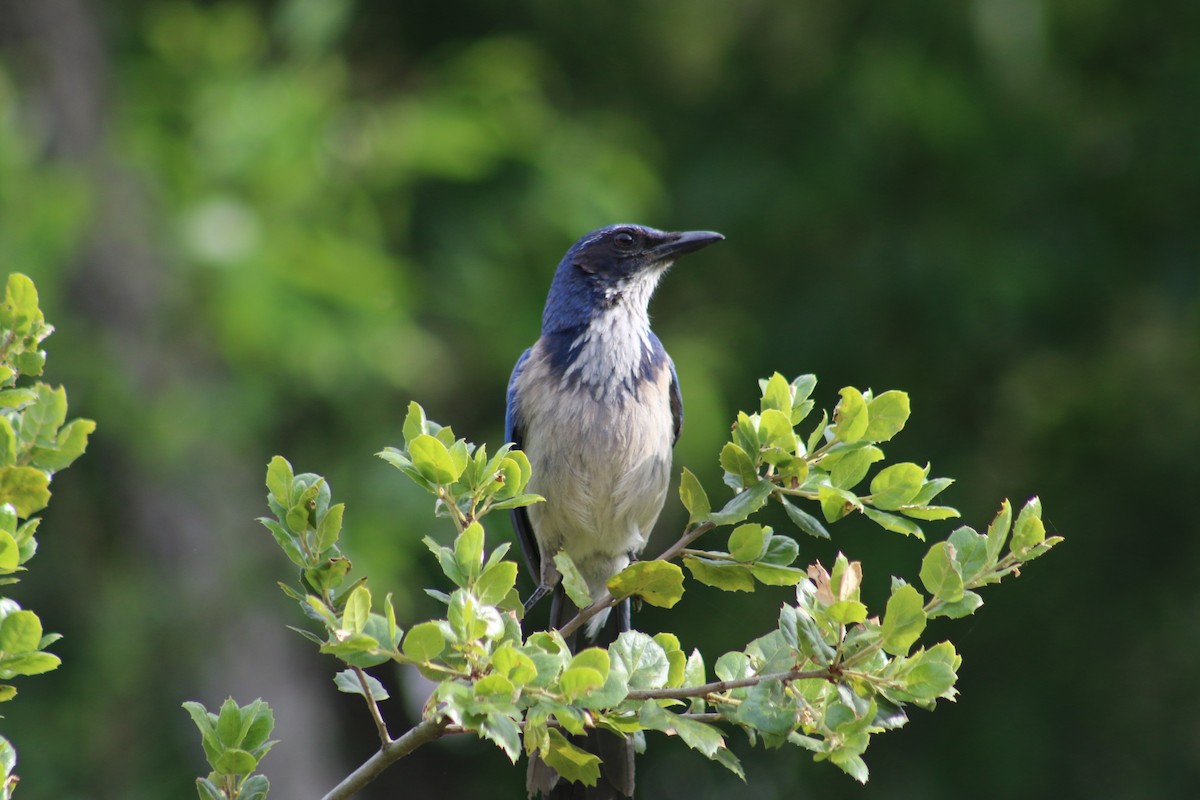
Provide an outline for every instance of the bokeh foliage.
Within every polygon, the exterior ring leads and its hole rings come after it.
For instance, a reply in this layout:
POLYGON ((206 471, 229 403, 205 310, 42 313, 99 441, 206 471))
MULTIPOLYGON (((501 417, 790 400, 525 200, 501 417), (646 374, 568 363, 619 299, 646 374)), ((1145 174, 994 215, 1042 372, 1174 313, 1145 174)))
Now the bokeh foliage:
MULTIPOLYGON (((1200 77, 1193 5, 982 0, 953 4, 667 0, 653 4, 465 3, 448 6, 321 0, 60 2, 0 6, 0 267, 31 274, 58 329, 51 381, 71 386, 73 409, 102 423, 88 455, 56 484, 37 569, 24 584, 66 665, 28 688, 7 721, 22 745, 23 797, 181 798, 198 770, 183 698, 270 700, 282 741, 265 767, 283 797, 285 774, 355 764, 373 745, 352 705, 324 707, 324 667, 280 635, 289 611, 262 577, 276 560, 258 527, 260 467, 274 451, 322 468, 354 511, 346 545, 405 615, 427 601, 422 515, 371 453, 397 438, 411 397, 476 440, 499 441, 504 382, 515 356, 532 340, 553 264, 582 231, 619 220, 723 231, 727 247, 668 276, 654 304, 656 328, 677 361, 689 416, 677 460, 695 465, 718 451, 750 380, 774 370, 821 373, 825 386, 904 386, 923 411, 908 432, 914 450, 960 480, 945 496, 970 519, 988 516, 995 497, 1042 494, 1052 512, 1047 526, 1072 534, 1068 558, 1048 559, 1037 578, 989 602, 990 614, 961 641, 963 702, 872 750, 873 783, 865 790, 805 762, 745 757, 758 796, 953 797, 967 784, 977 796, 1185 797, 1200 778, 1193 722, 1200 710, 1180 682, 1200 669, 1200 553, 1190 501, 1200 427, 1200 238, 1193 220, 1200 169, 1193 145, 1200 77), (297 730, 322 732, 322 742, 297 742, 297 730), (273 697, 311 680, 322 689, 273 697), (331 764, 310 755, 335 747, 331 764)), ((470 797, 512 775, 504 759, 454 748, 392 771, 397 785, 470 797)), ((641 770, 647 797, 698 796, 735 789, 719 771, 661 745, 641 770)), ((682 645, 707 648, 765 597, 696 594, 682 645)), ((851 558, 909 566, 910 554, 864 524, 857 540, 839 543, 851 558)), ((886 596, 883 584, 862 587, 869 603, 886 596)), ((662 525, 678 530, 684 513, 674 508, 662 525)))

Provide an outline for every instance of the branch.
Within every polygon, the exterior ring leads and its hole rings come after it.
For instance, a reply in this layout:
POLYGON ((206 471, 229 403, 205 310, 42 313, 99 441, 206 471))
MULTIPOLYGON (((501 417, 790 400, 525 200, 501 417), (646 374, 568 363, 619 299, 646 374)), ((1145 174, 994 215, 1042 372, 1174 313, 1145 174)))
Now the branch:
MULTIPOLYGON (((616 598, 607 590, 589 606, 581 611, 558 630, 565 637, 571 635, 592 617, 613 606, 625 598, 616 598)), ((671 561, 677 557, 697 538, 717 526, 711 522, 704 522, 689 531, 685 531, 680 538, 669 548, 653 560, 671 561)))
POLYGON ((323 800, 348 800, 377 777, 394 762, 406 756, 419 747, 443 736, 447 725, 442 721, 424 720, 415 726, 399 738, 385 745, 323 797, 323 800))
POLYGON ((786 672, 759 675, 731 681, 718 681, 698 686, 658 689, 632 690, 626 695, 626 699, 640 700, 649 699, 683 699, 693 697, 703 697, 708 695, 756 685, 771 680, 778 680, 785 682, 808 679, 834 680, 834 674, 830 669, 806 670, 796 669, 786 672))
POLYGON ((365 673, 360 667, 352 666, 351 668, 355 674, 367 703, 370 713, 375 724, 381 741, 381 745, 385 747, 393 741, 381 714, 378 704, 373 695, 365 673))

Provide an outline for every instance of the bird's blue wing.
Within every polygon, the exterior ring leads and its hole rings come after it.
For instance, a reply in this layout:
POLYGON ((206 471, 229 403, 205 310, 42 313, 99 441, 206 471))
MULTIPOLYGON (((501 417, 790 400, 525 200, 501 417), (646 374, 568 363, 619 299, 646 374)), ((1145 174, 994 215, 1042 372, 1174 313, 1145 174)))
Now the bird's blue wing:
MULTIPOLYGON (((524 448, 524 423, 521 416, 516 388, 518 379, 531 354, 531 349, 527 349, 517 361, 508 385, 505 427, 505 439, 519 449, 524 448)), ((511 514, 512 523, 524 556, 526 564, 535 583, 540 580, 540 552, 526 507, 512 509, 511 514)))
POLYGON ((671 380, 669 388, 669 399, 673 425, 673 434, 672 445, 676 443, 681 433, 684 417, 682 398, 678 377, 672 360, 668 357, 667 362, 670 370, 671 380))

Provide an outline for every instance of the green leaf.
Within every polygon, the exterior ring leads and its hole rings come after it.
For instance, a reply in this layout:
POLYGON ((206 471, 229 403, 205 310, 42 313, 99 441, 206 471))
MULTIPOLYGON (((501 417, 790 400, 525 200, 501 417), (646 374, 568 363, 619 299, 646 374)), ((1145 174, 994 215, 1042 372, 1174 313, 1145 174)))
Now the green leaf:
POLYGON ((34 675, 52 671, 61 665, 61 659, 51 653, 37 652, 27 652, 20 655, 0 659, 0 679, 7 680, 20 675, 34 675))
POLYGON ((410 629, 403 642, 403 654, 408 658, 417 662, 427 662, 431 661, 442 653, 446 645, 446 641, 440 626, 436 622, 428 621, 419 624, 410 629))
POLYGON ((868 445, 847 451, 843 454, 837 453, 838 459, 826 458, 820 466, 830 468, 830 480, 833 486, 840 489, 850 490, 864 479, 872 464, 879 462, 885 457, 883 451, 872 445, 868 445))
POLYGON ((410 401, 403 425, 402 432, 406 447, 410 446, 413 440, 419 436, 428 434, 427 418, 422 407, 414 401, 410 401))
POLYGON ((796 700, 785 693, 782 682, 778 680, 767 680, 748 688, 744 699, 736 711, 736 719, 740 722, 747 724, 763 733, 782 736, 794 730, 798 723, 796 700))
POLYGON ((769 537, 765 552, 760 559, 763 563, 776 566, 786 567, 793 563, 799 555, 799 544, 789 536, 776 534, 769 537))
POLYGON ((732 442, 728 442, 724 445, 719 458, 721 467, 728 473, 736 477, 740 482, 742 486, 749 486, 758 481, 758 477, 753 460, 743 448, 732 442))
POLYGON ((29 334, 32 328, 44 319, 39 309, 37 290, 32 280, 21 273, 13 273, 8 276, 4 301, 0 311, 0 325, 11 330, 20 337, 29 334))
POLYGON ((759 424, 759 434, 764 446, 769 447, 776 447, 793 453, 795 449, 795 434, 792 427, 790 415, 790 410, 784 411, 769 409, 761 413, 759 424))
MULTIPOLYGON (((335 685, 339 691, 351 694, 366 695, 355 671, 350 668, 337 673, 334 677, 335 685)), ((377 679, 364 673, 370 695, 374 700, 379 701, 388 699, 389 695, 385 688, 377 679)))
POLYGON ((265 775, 253 775, 243 782, 238 796, 238 800, 265 800, 269 790, 269 782, 265 775))
POLYGON ((866 516, 888 531, 914 536, 918 539, 924 540, 924 534, 921 528, 910 519, 894 514, 878 510, 864 505, 863 511, 866 516))
POLYGON ((49 476, 44 472, 36 468, 23 466, 0 467, 0 503, 10 503, 15 507, 20 518, 26 518, 46 507, 50 499, 49 476))
POLYGON ((12 571, 16 570, 20 563, 20 548, 13 536, 6 531, 0 529, 0 571, 12 571))
POLYGON ((961 517, 960 513, 953 507, 909 504, 900 507, 900 512, 909 517, 926 521, 934 521, 961 517))
POLYGON ((605 677, 596 670, 584 667, 567 667, 560 676, 560 686, 565 697, 572 702, 595 689, 604 685, 605 677))
POLYGON ((848 444, 852 444, 862 439, 868 428, 869 422, 867 405, 863 394, 853 387, 846 387, 840 390, 840 400, 834 412, 835 434, 835 440, 848 444))
POLYGON ((256 751, 265 744, 274 726, 274 718, 270 707, 260 699, 242 709, 244 720, 248 718, 250 722, 243 739, 242 746, 252 752, 256 751))
POLYGON ((981 596, 975 592, 967 590, 959 600, 951 603, 936 603, 928 615, 932 618, 942 616, 954 619, 961 618, 972 614, 984 604, 981 596))
POLYGON ((767 538, 770 534, 770 530, 758 524, 743 524, 734 529, 730 535, 728 544, 730 557, 739 562, 757 561, 765 551, 767 538))
POLYGON ((445 444, 433 436, 426 434, 420 434, 409 443, 408 449, 414 466, 423 477, 435 484, 451 484, 457 480, 462 471, 451 456, 445 444))
POLYGON ((344 503, 339 503, 330 507, 321 518, 317 527, 317 539, 316 546, 318 554, 323 553, 336 544, 341 532, 344 509, 344 503))
POLYGON ((671 562, 659 560, 634 562, 609 580, 606 585, 614 597, 622 598, 636 595, 651 605, 664 608, 671 608, 680 600, 684 592, 683 573, 679 566, 671 562))
POLYGON ((52 473, 65 469, 79 457, 86 449, 88 438, 96 427, 96 422, 86 419, 76 419, 62 427, 58 433, 53 447, 48 448, 38 447, 32 451, 32 461, 34 465, 52 473))
POLYGON ((503 644, 493 653, 491 663, 496 673, 507 677, 513 685, 518 687, 523 686, 537 678, 538 673, 536 665, 528 655, 517 650, 509 644, 503 644))
POLYGON ((600 758, 571 744, 561 732, 554 728, 547 730, 549 744, 547 749, 543 750, 541 755, 544 762, 566 780, 582 783, 588 786, 596 786, 600 775, 600 758))
POLYGON ((219 710, 215 729, 218 741, 227 748, 236 747, 241 743, 243 735, 242 720, 239 707, 231 697, 224 702, 219 710))
MULTIPOLYGON (((6 684, 0 684, 0 702, 6 702, 11 700, 18 694, 16 687, 6 684)), ((2 752, 2 746, 0 746, 0 752, 2 752)))
POLYGON ((646 700, 641 706, 639 713, 639 722, 648 729, 659 731, 671 736, 676 735, 691 748, 700 752, 710 759, 715 757, 718 750, 725 748, 725 742, 721 731, 713 726, 668 712, 652 700, 646 700))
POLYGON ((213 765, 215 771, 223 775, 245 775, 253 772, 257 766, 258 761, 251 753, 239 748, 230 748, 224 750, 218 757, 213 765))
POLYGON ((1025 551, 1043 542, 1046 537, 1045 528, 1041 518, 1041 506, 1039 498, 1033 496, 1022 509, 1017 518, 1013 531, 1010 548, 1013 553, 1019 556, 1025 551))
POLYGON ((994 562, 998 559, 1010 531, 1012 519, 1010 502, 1006 498, 1002 503, 1001 507, 996 516, 990 524, 987 533, 987 556, 989 562, 994 562))
POLYGON ((463 574, 470 580, 479 577, 483 563, 484 530, 479 522, 475 521, 462 531, 455 540, 454 549, 455 560, 463 574))
POLYGON ((26 610, 19 610, 8 613, 0 622, 0 651, 10 655, 32 651, 36 651, 43 634, 42 624, 34 612, 26 610))
POLYGON ((964 589, 963 578, 956 561, 954 548, 946 542, 938 542, 931 546, 921 563, 920 578, 927 591, 937 599, 950 603, 956 602, 962 598, 964 589))
POLYGON ((790 415, 792 407, 792 391, 788 382, 780 373, 776 372, 767 380, 759 382, 761 387, 762 395, 760 410, 764 412, 770 409, 784 411, 790 415))
POLYGON ((858 498, 852 493, 826 485, 821 485, 818 489, 818 498, 826 521, 830 523, 838 521, 851 511, 862 507, 858 498))
POLYGON ((562 585, 568 597, 578 608, 583 609, 591 605, 593 601, 585 579, 579 571, 574 562, 566 552, 561 550, 554 555, 553 560, 561 575, 562 585))
POLYGON ((711 512, 711 506, 708 497, 698 479, 686 466, 682 471, 679 490, 681 501, 689 513, 689 525, 705 521, 711 512))
POLYGON ((719 561, 693 556, 685 556, 682 561, 694 578, 704 584, 728 591, 740 591, 753 592, 755 588, 755 580, 750 568, 744 565, 731 562, 719 561))
POLYGON ((763 480, 755 483, 734 496, 721 510, 710 515, 710 521, 717 525, 728 525, 740 523, 764 505, 775 487, 771 481, 763 480))
POLYGON ((359 585, 351 591, 344 608, 341 624, 342 629, 358 634, 363 632, 369 618, 372 599, 369 589, 364 585, 359 585))
POLYGON ((867 405, 869 422, 863 438, 873 442, 882 442, 890 440, 903 428, 910 414, 910 402, 906 392, 892 390, 885 392, 871 400, 867 405))
POLYGON ((806 574, 804 570, 786 566, 781 566, 761 562, 748 565, 753 577, 765 585, 780 586, 789 586, 794 585, 803 580, 806 574))
POLYGON ((786 496, 780 494, 780 500, 789 518, 803 532, 816 538, 829 539, 830 535, 819 520, 801 509, 788 500, 786 496))
POLYGON ((955 482, 949 478, 935 478, 937 479, 926 480, 921 489, 911 502, 912 505, 919 506, 926 506, 938 495, 955 482))
POLYGON ((203 705, 194 701, 185 701, 182 705, 198 728, 203 736, 215 736, 215 723, 203 705))
POLYGON ((987 550, 987 538, 966 526, 956 529, 949 538, 948 543, 954 548, 954 558, 957 563, 964 582, 969 582, 995 563, 989 561, 987 550))
POLYGON ((909 503, 916 496, 924 482, 925 470, 913 463, 899 463, 885 468, 879 472, 871 482, 870 487, 872 503, 878 508, 884 510, 895 510, 909 503))
POLYGON ((501 561, 486 568, 474 584, 474 591, 483 605, 498 606, 513 588, 517 579, 518 567, 516 563, 509 561, 501 561))
POLYGON ((228 800, 228 796, 214 783, 210 780, 206 778, 197 778, 196 781, 199 800, 228 800))
POLYGON ((899 656, 905 656, 924 630, 927 620, 923 609, 924 599, 916 589, 906 584, 894 590, 888 601, 882 625, 883 649, 888 653, 899 656))
POLYGON ((272 498, 282 506, 286 507, 289 502, 289 492, 294 476, 293 468, 289 462, 281 456, 276 455, 271 460, 268 466, 266 478, 266 484, 272 498))
POLYGON ((620 634, 616 642, 609 646, 609 654, 613 661, 620 661, 629 677, 628 682, 631 689, 650 689, 664 687, 669 677, 670 664, 664 649, 649 636, 638 631, 627 631, 620 634))

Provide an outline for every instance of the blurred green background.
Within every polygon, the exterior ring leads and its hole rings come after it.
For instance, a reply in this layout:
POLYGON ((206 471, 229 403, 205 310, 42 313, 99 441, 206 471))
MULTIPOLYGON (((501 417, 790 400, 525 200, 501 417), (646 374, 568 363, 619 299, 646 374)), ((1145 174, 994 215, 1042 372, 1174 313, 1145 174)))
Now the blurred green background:
MULTIPOLYGON (((322 0, 12 0, 0 3, 0 269, 32 275, 51 323, 49 379, 67 385, 73 412, 100 422, 89 453, 55 482, 36 561, 14 595, 64 635, 58 672, 22 682, 2 727, 19 749, 24 800, 189 798, 204 762, 181 700, 264 697, 275 708, 280 743, 264 763, 278 799, 318 797, 373 750, 373 728, 356 699, 332 690, 333 663, 284 626, 304 623, 274 584, 290 571, 256 517, 265 514, 263 468, 273 453, 327 476, 348 507, 346 533, 356 565, 410 622, 436 610, 420 589, 438 583, 420 536, 449 537, 448 525, 373 452, 395 442, 410 398, 472 440, 500 443, 505 382, 515 357, 536 337, 545 290, 560 255, 583 232, 616 221, 723 231, 729 241, 679 264, 654 301, 655 326, 677 362, 689 417, 676 457, 720 491, 716 454, 736 410, 756 403, 758 376, 817 372, 819 402, 831 408, 841 385, 910 391, 915 415, 889 456, 933 461, 934 473, 960 479, 945 496, 974 525, 986 524, 1002 497, 1043 496, 1049 528, 1069 540, 1019 579, 989 590, 978 616, 935 628, 963 653, 959 699, 875 741, 866 788, 797 749, 763 753, 730 736, 749 773, 749 788, 676 742, 653 736, 639 775, 644 798, 1192 798, 1200 781, 1200 546, 1192 493, 1200 489, 1200 224, 1198 4, 1109 0, 978 0, 881 4, 854 0, 658 0, 654 3, 463 0, 452 4, 322 0)), ((363 798, 523 798, 523 773, 488 744, 456 740, 430 747, 392 769, 363 798)), ((731 597, 697 588, 668 617, 646 610, 644 628, 677 627, 684 645, 715 656, 772 625, 783 592, 731 597)), ((865 562, 868 600, 884 596, 889 572, 914 572, 924 549, 856 519, 836 526, 834 546, 865 562)), ((398 732, 412 706, 397 698, 385 708, 398 732)), ((804 540, 801 558, 830 560, 835 550, 804 540)), ((671 506, 659 525, 664 538, 683 521, 671 506)), ((399 698, 404 683, 381 670, 399 698)))

